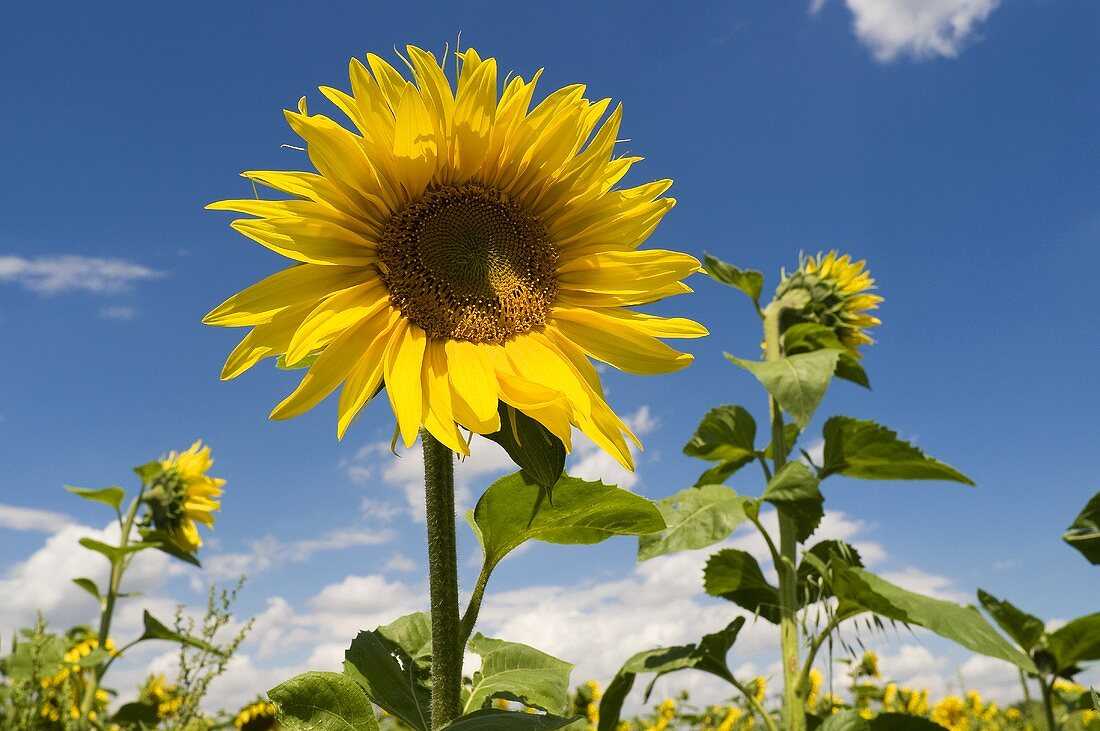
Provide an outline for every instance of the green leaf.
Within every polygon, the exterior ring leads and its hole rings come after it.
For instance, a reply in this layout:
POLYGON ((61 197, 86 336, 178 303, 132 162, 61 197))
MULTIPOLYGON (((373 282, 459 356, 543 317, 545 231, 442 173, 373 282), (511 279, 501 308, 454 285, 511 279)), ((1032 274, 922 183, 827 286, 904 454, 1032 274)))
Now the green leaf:
POLYGON ((641 562, 654 557, 677 551, 697 549, 710 545, 729 536, 737 526, 746 520, 743 504, 745 500, 729 487, 722 485, 705 485, 686 489, 655 502, 668 528, 661 532, 640 536, 637 560, 641 562))
POLYGON ((354 681, 343 674, 331 672, 306 672, 282 683, 268 691, 268 696, 277 708, 277 717, 280 727, 288 731, 378 731, 378 726, 371 703, 354 681))
POLYGON ((502 692, 514 694, 526 705, 547 708, 562 708, 568 703, 569 681, 572 664, 558 659, 526 645, 488 638, 478 633, 471 638, 468 644, 469 650, 481 656, 483 661, 480 670, 474 673, 470 693, 465 703, 464 713, 470 713, 478 709, 495 694, 502 692))
POLYGON ((96 666, 110 657, 110 652, 104 648, 97 647, 89 652, 87 655, 80 659, 78 663, 80 667, 87 668, 96 666))
POLYGON ((113 546, 84 536, 77 541, 80 545, 90 550, 100 553, 113 563, 118 563, 124 556, 152 547, 142 543, 133 543, 128 545, 124 548, 113 546))
POLYGON ((1007 601, 1000 600, 979 588, 977 594, 981 604, 997 623, 1025 652, 1030 653, 1040 641, 1045 630, 1044 623, 1038 618, 1019 609, 1007 601))
POLYGON ((1036 672, 1036 668, 1030 657, 1014 647, 992 628, 974 606, 963 606, 947 601, 925 596, 903 589, 863 569, 838 565, 834 568, 833 589, 836 596, 885 618, 923 627, 978 653, 1010 662, 1027 672, 1036 672))
POLYGON ((141 702, 130 702, 121 706, 111 719, 113 723, 132 725, 141 728, 145 726, 152 728, 156 726, 160 720, 156 704, 141 702))
POLYGON ((696 485, 721 483, 736 471, 756 458, 754 445, 756 425, 750 413, 742 407, 734 405, 723 405, 709 411, 704 417, 696 431, 683 450, 686 455, 718 463, 697 480, 696 485))
POLYGON ((797 542, 803 542, 816 530, 824 514, 823 505, 824 499, 818 488, 819 481, 802 462, 788 462, 782 466, 769 482, 762 496, 763 500, 775 506, 780 513, 789 517, 794 521, 797 529, 796 538, 797 542))
POLYGON ((430 652, 430 620, 402 618, 390 625, 371 631, 361 631, 345 653, 344 673, 362 687, 371 701, 409 726, 420 731, 429 731, 430 705, 430 671, 423 659, 423 652, 430 652), (413 653, 421 657, 420 663, 415 659, 413 653), (406 649, 401 643, 408 643, 411 649, 406 649))
POLYGON ((764 277, 761 272, 753 270, 742 270, 709 254, 705 254, 704 265, 707 275, 716 281, 736 288, 748 295, 759 310, 759 299, 763 287, 764 277))
POLYGON ((779 623, 779 602, 778 589, 767 582, 755 558, 746 552, 735 549, 723 549, 709 558, 704 571, 704 588, 709 595, 725 598, 775 624, 779 623))
POLYGON ((1057 660, 1059 674, 1079 663, 1100 660, 1100 612, 1076 618, 1045 637, 1045 644, 1057 660))
POLYGON ((751 372, 778 402, 783 411, 790 415, 800 429, 805 429, 824 395, 834 372, 841 350, 831 348, 786 357, 773 361, 752 361, 739 359, 726 353, 726 357, 734 363, 751 372))
POLYGON ((92 579, 84 577, 72 579, 75 584, 83 589, 94 597, 98 601, 102 603, 103 599, 98 588, 98 587, 92 579))
POLYGON ((663 530, 666 526, 659 509, 651 501, 617 487, 563 475, 553 489, 553 505, 546 498, 543 488, 525 470, 504 477, 494 482, 482 496, 474 510, 467 513, 467 518, 478 537, 485 555, 485 564, 491 571, 507 553, 530 539, 560 544, 594 544, 616 535, 641 535, 663 530))
POLYGON ((802 322, 788 327, 783 333, 783 349, 787 356, 824 349, 838 349, 840 352, 834 373, 838 377, 855 383, 866 388, 870 387, 866 373, 859 361, 860 357, 859 353, 848 348, 841 342, 833 329, 818 323, 802 322))
POLYGON ((311 367, 320 356, 324 349, 319 349, 309 353, 294 363, 287 363, 285 354, 279 355, 276 361, 276 368, 284 370, 290 370, 305 369, 311 367))
MULTIPOLYGON (((786 453, 790 454, 796 443, 801 431, 797 424, 789 423, 784 424, 784 440, 786 447, 786 453)), ((772 444, 770 440, 762 454, 767 459, 773 459, 772 444)))
POLYGON ((120 511, 121 502, 125 499, 126 492, 123 488, 116 486, 107 487, 99 489, 92 489, 69 486, 65 486, 65 489, 71 493, 87 500, 104 504, 114 509, 116 513, 120 511))
POLYGON ((1095 565, 1100 565, 1100 492, 1098 492, 1090 500, 1063 536, 1064 541, 1082 553, 1089 562, 1095 565))
POLYGON ((179 633, 169 628, 157 619, 146 610, 143 615, 144 631, 142 635, 137 641, 155 640, 164 640, 178 643, 220 656, 224 656, 224 652, 219 648, 191 635, 179 633))
POLYGON ((896 432, 868 420, 859 420, 844 416, 837 416, 828 420, 824 426, 824 464, 819 475, 822 479, 834 473, 864 479, 932 479, 956 481, 969 485, 975 485, 970 479, 950 466, 925 455, 921 450, 898 438, 896 432))
POLYGON ((633 686, 636 676, 642 673, 654 673, 654 678, 647 688, 645 700, 647 700, 656 680, 666 674, 683 669, 694 669, 709 673, 732 683, 733 676, 726 662, 727 656, 745 622, 745 617, 737 617, 721 631, 705 635, 699 643, 648 650, 637 653, 628 660, 607 688, 599 707, 599 731, 611 731, 617 727, 625 698, 633 686))
POLYGON ((583 717, 575 716, 568 718, 546 714, 533 714, 495 709, 483 709, 462 716, 443 729, 461 731, 536 731, 565 728, 583 717))
POLYGON ((164 469, 162 463, 154 460, 134 468, 134 471, 139 477, 145 485, 150 484, 164 469))
POLYGON ((826 717, 823 723, 818 727, 818 731, 868 731, 869 727, 868 721, 860 716, 859 711, 852 709, 839 711, 826 717))
POLYGON ((801 607, 834 595, 830 583, 833 565, 863 567, 861 557, 857 550, 849 544, 834 540, 825 540, 817 543, 803 552, 797 573, 798 593, 801 607))
POLYGON ((201 564, 197 556, 179 547, 167 532, 156 530, 142 530, 143 543, 149 547, 155 548, 167 554, 185 562, 201 568, 201 564))
POLYGON ((498 405, 501 427, 498 432, 484 436, 500 445, 518 467, 528 473, 536 483, 548 490, 553 489, 565 470, 566 450, 561 441, 536 420, 500 401, 498 405))
POLYGON ((869 721, 870 731, 943 731, 946 727, 924 718, 900 713, 880 713, 869 721))

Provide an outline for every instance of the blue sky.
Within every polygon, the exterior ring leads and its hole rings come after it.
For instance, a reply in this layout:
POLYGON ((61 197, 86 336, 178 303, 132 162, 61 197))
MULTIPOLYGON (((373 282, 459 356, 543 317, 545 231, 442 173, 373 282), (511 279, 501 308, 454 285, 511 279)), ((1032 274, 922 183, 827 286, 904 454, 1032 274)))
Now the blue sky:
MULTIPOLYGON (((103 528, 104 515, 64 494, 61 484, 132 486, 128 468, 201 437, 212 444, 227 490, 204 576, 180 568, 146 567, 150 602, 198 601, 195 587, 243 569, 253 577, 238 608, 263 618, 243 668, 221 694, 249 693, 310 662, 332 661, 357 629, 421 607, 422 531, 404 489, 417 480, 416 457, 386 454, 393 418, 380 401, 337 443, 333 402, 287 423, 265 418, 299 376, 263 366, 228 384, 216 378, 239 333, 204 327, 199 318, 226 297, 285 263, 227 228, 228 216, 201 210, 211 200, 252 195, 240 170, 307 168, 281 112, 304 95, 320 110, 319 84, 347 88, 347 59, 411 43, 440 51, 458 38, 526 77, 545 66, 540 95, 574 81, 624 104, 623 150, 646 156, 627 182, 671 177, 677 203, 649 244, 716 256, 775 275, 802 251, 839 247, 867 260, 886 300, 866 362, 874 392, 836 383, 821 411, 876 419, 972 476, 980 486, 829 480, 830 530, 881 549, 879 569, 920 587, 966 600, 980 586, 1045 618, 1068 618, 1096 610, 1096 572, 1058 538, 1097 486, 1094 416, 1100 408, 1090 299, 1100 261, 1100 102, 1100 5, 1063 0, 945 0, 921 15, 914 0, 775 2, 739 3, 442 3, 368 8, 366 3, 236 3, 208 9, 135 3, 101 7, 11 3, 0 9, 0 85, 9 109, 0 128, 0 325, 5 341, 0 390, 0 586, 24 598, 0 610, 2 634, 45 604, 59 626, 94 611, 64 585, 74 562, 64 552, 83 526, 103 528), (263 639, 288 625, 299 628, 299 643, 263 639), (320 611, 317 595, 345 608, 338 621, 320 611)), ((583 549, 537 546, 501 566, 492 586, 501 609, 487 609, 487 630, 542 646, 606 678, 639 641, 682 642, 701 621, 720 627, 733 607, 706 601, 688 561, 635 569, 632 540, 583 549), (621 593, 647 592, 654 625, 620 636, 596 659, 565 656, 572 648, 535 609, 552 605, 595 626, 620 610, 595 587, 606 579, 621 593)), ((736 293, 700 278, 695 293, 655 308, 705 322, 712 336, 691 344, 697 363, 679 374, 648 379, 605 373, 612 405, 646 430, 638 472, 623 483, 653 499, 690 485, 701 467, 679 453, 701 415, 717 403, 741 403, 763 417, 764 403, 754 383, 720 354, 756 355, 759 323, 736 293)), ((898 674, 947 676, 969 659, 928 640, 882 638, 898 674)), ((488 452, 463 467, 467 505, 503 466, 488 452)), ((573 460, 576 471, 615 479, 609 460, 583 448, 573 460)), ((758 648, 741 658, 762 673, 770 661, 763 629, 758 648)), ((463 528, 463 561, 477 550, 463 528)))

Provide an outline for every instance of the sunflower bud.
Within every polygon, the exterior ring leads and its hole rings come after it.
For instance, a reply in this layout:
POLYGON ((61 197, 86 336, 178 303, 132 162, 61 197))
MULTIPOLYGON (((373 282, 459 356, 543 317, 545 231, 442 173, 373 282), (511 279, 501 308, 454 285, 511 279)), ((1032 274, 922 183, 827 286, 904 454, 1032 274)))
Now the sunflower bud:
POLYGON ((788 305, 781 318, 780 327, 782 331, 796 324, 806 322, 820 324, 834 331, 838 339, 853 352, 861 345, 874 343, 864 330, 882 324, 879 319, 866 313, 876 308, 883 298, 868 292, 873 288, 874 281, 865 269, 865 261, 852 262, 848 254, 841 256, 834 250, 826 254, 801 258, 798 269, 789 275, 785 273, 776 291, 775 299, 784 301, 788 305))
POLYGON ((212 529, 215 520, 212 512, 220 510, 220 503, 216 498, 220 497, 225 480, 209 477, 206 473, 212 464, 209 446, 203 447, 201 441, 197 441, 188 450, 181 453, 172 452, 161 464, 162 470, 153 477, 143 496, 143 501, 149 509, 152 522, 156 529, 165 533, 180 548, 189 553, 195 553, 202 544, 195 522, 201 522, 212 529))

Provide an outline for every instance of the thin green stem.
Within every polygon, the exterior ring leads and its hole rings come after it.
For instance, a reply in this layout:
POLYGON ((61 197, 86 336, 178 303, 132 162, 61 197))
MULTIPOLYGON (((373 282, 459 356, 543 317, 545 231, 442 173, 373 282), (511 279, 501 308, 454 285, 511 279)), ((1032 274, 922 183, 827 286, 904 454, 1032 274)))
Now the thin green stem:
POLYGON ((777 549, 771 536, 764 527, 757 517, 749 516, 749 520, 755 525, 765 541, 772 557, 773 562, 777 567, 781 561, 781 555, 777 549))
POLYGON ((1048 680, 1046 676, 1039 676, 1039 684, 1042 692, 1045 715, 1049 731, 1058 731, 1058 727, 1055 720, 1053 706, 1052 687, 1054 678, 1052 677, 1048 680))
MULTIPOLYGON (((129 562, 124 554, 111 562, 107 593, 103 601, 97 642, 99 648, 106 648, 111 625, 123 574, 129 562)), ((82 722, 86 721, 92 709, 100 683, 110 663, 102 661, 94 667, 91 681, 85 691, 80 710, 82 722)), ((145 487, 144 482, 131 504, 121 525, 119 549, 125 549, 129 544, 129 539, 141 502, 145 487)))
POLYGON ((492 568, 485 564, 482 569, 476 583, 466 610, 463 615, 461 624, 460 645, 465 647, 474 629, 487 584, 492 568))
POLYGON ((761 718, 763 722, 769 731, 780 731, 774 720, 766 710, 761 703, 757 701, 753 693, 750 692, 747 687, 732 677, 727 678, 742 694, 748 703, 761 718))
POLYGON ((834 614, 823 630, 815 636, 809 647, 805 660, 803 664, 799 682, 801 688, 807 688, 809 683, 809 676, 818 653, 821 647, 831 634, 840 624, 844 618, 838 615, 834 614))
MULTIPOLYGON (((797 556, 797 528, 792 518, 781 513, 778 517, 780 533, 779 561, 776 566, 779 582, 781 645, 784 680, 783 716, 787 731, 806 731, 805 708, 801 691, 801 664, 799 658, 799 630, 797 622, 798 605, 796 560, 797 556)), ((776 361, 782 358, 779 318, 785 306, 774 300, 764 311, 765 360, 776 361)), ((783 413, 775 397, 769 399, 770 409, 773 474, 778 474, 787 459, 783 413)))
POLYGON ((1027 682, 1026 675, 1023 669, 1018 670, 1025 704, 1025 708, 1030 707, 1032 700, 1029 686, 1027 682))
POLYGON ((444 727, 459 716, 463 658, 458 598, 458 579, 454 492, 454 454, 426 430, 421 430, 424 463, 432 648, 431 728, 435 731, 444 727))

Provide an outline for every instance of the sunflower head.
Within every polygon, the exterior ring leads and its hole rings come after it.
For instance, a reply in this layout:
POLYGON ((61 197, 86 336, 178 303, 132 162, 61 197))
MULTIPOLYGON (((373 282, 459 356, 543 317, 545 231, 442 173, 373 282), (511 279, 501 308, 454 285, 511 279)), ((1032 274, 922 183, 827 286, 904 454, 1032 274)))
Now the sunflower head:
POLYGON ((183 703, 184 698, 178 685, 168 683, 164 674, 149 675, 139 692, 139 701, 149 704, 156 708, 158 719, 172 719, 178 712, 183 703))
POLYGON ((234 718, 233 723, 234 728, 244 731, 267 731, 278 728, 276 717, 276 707, 271 702, 259 700, 242 708, 234 718))
POLYGON ((150 511, 151 518, 156 529, 164 531, 179 548, 189 553, 195 553, 202 544, 196 524, 201 522, 209 528, 213 527, 215 520, 213 513, 220 510, 220 497, 225 480, 208 476, 207 472, 213 464, 209 446, 203 446, 201 440, 196 442, 187 450, 180 453, 172 452, 161 463, 161 471, 152 481, 143 498, 150 511))
POLYGON ((630 309, 691 290, 681 280, 700 269, 697 259, 674 251, 640 248, 675 201, 664 196, 672 181, 660 180, 627 189, 616 186, 638 158, 615 155, 622 108, 608 112, 610 100, 589 101, 581 84, 559 89, 532 106, 539 72, 529 81, 509 73, 501 89, 496 61, 469 49, 456 54, 453 79, 446 59, 409 45, 404 74, 373 53, 350 63, 350 93, 322 86, 321 92, 352 122, 352 130, 321 114, 310 114, 304 99, 286 120, 304 140, 313 172, 252 171, 243 176, 283 194, 278 200, 225 200, 208 207, 253 216, 232 222, 235 229, 294 264, 235 295, 206 316, 209 325, 253 328, 228 358, 222 378, 233 378, 265 358, 280 356, 286 364, 311 363, 297 389, 272 411, 272 418, 290 418, 311 409, 341 385, 336 432, 341 438, 363 406, 384 389, 406 446, 411 446, 421 426, 454 451, 469 454, 467 432, 489 435, 500 430, 499 403, 530 416, 569 448, 574 425, 630 468, 629 429, 607 404, 593 360, 639 375, 663 373, 686 367, 693 357, 670 348, 660 339, 700 337, 706 330, 690 320, 652 316, 630 309))
POLYGON ((870 292, 874 283, 862 260, 853 263, 849 254, 840 255, 835 249, 825 254, 801 257, 798 269, 789 275, 785 273, 776 291, 776 300, 798 294, 799 308, 785 310, 782 323, 783 329, 799 322, 813 322, 832 329, 840 341, 853 352, 862 345, 874 343, 865 331, 882 323, 879 319, 867 313, 876 309, 883 298, 870 292))

